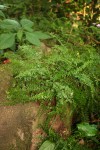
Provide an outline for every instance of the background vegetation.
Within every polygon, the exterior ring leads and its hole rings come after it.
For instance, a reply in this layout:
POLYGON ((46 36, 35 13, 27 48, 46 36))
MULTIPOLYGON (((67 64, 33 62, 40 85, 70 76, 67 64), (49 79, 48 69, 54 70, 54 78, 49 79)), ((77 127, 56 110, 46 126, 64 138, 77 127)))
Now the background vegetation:
POLYGON ((45 111, 49 110, 47 122, 43 125, 43 129, 46 131, 47 135, 46 139, 44 139, 44 143, 40 146, 40 150, 54 150, 93 149, 100 149, 100 105, 99 101, 100 73, 99 64, 100 66, 100 54, 99 50, 100 46, 100 28, 99 7, 100 5, 98 0, 65 0, 53 0, 49 1, 45 0, 27 0, 25 1, 1 0, 0 7, 0 59, 1 63, 9 59, 9 64, 13 69, 13 75, 12 88, 9 90, 8 97, 13 104, 18 103, 23 103, 31 101, 37 101, 44 106, 45 111), (65 132, 65 134, 61 135, 49 127, 50 120, 57 115, 59 115, 64 123, 69 133, 65 132), (41 47, 44 44, 43 51, 41 47))

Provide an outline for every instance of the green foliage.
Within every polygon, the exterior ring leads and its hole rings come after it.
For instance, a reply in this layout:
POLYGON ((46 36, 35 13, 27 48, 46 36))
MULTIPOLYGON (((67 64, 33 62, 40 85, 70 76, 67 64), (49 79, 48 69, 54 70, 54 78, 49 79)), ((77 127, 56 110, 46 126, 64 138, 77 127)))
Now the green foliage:
MULTIPOLYGON (((99 47, 96 43, 99 39, 98 33, 99 29, 95 27, 88 27, 80 25, 79 23, 77 28, 73 26, 73 23, 65 19, 66 18, 60 19, 56 18, 54 22, 49 26, 51 20, 42 20, 38 26, 34 25, 35 29, 39 27, 40 30, 46 31, 47 29, 51 32, 51 36, 54 38, 53 43, 54 47, 52 47, 49 53, 46 51, 42 50, 42 47, 38 48, 25 44, 27 45, 18 46, 18 51, 15 53, 5 53, 5 57, 9 58, 11 61, 12 70, 13 74, 13 79, 12 88, 9 90, 8 97, 14 103, 23 103, 31 101, 40 101, 40 103, 46 105, 46 109, 50 108, 51 112, 48 114, 52 116, 55 114, 59 114, 62 115, 64 120, 70 121, 70 114, 76 114, 75 123, 80 122, 87 122, 92 119, 93 113, 97 118, 100 114, 99 93, 99 78, 100 72, 99 67, 100 63, 99 54, 99 47), (66 109, 67 105, 71 109, 68 113, 69 119, 66 115, 66 109), (56 104, 51 105, 53 100, 56 104)), ((57 145, 55 149, 60 150, 66 149, 71 150, 76 149, 90 149, 85 147, 83 147, 76 143, 79 138, 85 138, 92 141, 92 135, 97 136, 96 132, 97 132, 96 128, 92 125, 86 124, 78 124, 78 138, 70 138, 66 141, 59 141, 59 139, 55 140, 55 133, 52 134, 52 140, 48 138, 48 140, 52 141, 54 144, 49 143, 49 146, 47 143, 46 148, 52 145, 57 145), (80 136, 82 131, 82 133, 84 132, 84 137, 80 136), (83 129, 90 129, 88 131, 83 129)), ((41 34, 41 32, 32 30, 32 24, 34 24, 30 20, 22 19, 17 27, 16 21, 8 25, 9 31, 10 29, 12 33, 12 27, 15 32, 12 34, 16 34, 17 40, 21 41, 26 34, 26 39, 30 42, 37 43, 34 45, 40 45, 40 39, 45 39, 49 36, 45 34, 41 34), (19 25, 22 30, 19 30, 19 25), (14 27, 15 23, 15 29, 14 27)), ((39 22, 38 18, 36 21, 39 22)), ((51 46, 51 43, 48 44, 51 46)))
POLYGON ((0 10, 0 17, 6 18, 5 17, 4 13, 0 10))
POLYGON ((15 41, 15 34, 9 33, 11 34, 6 33, 8 34, 1 34, 0 37, 0 50, 1 50, 5 49, 10 48, 14 45, 15 41))
POLYGON ((14 47, 15 45, 19 43, 20 44, 24 43, 24 41, 28 41, 28 42, 37 46, 40 46, 41 44, 40 39, 47 39, 51 37, 47 34, 40 31, 34 31, 33 28, 33 22, 27 19, 21 19, 20 24, 18 21, 10 19, 5 19, 1 21, 0 28, 1 32, 0 39, 0 50, 1 50, 14 47))
MULTIPOLYGON (((53 150, 74 150, 72 149, 77 150, 95 150, 95 149, 99 150, 100 146, 98 136, 97 138, 98 133, 97 130, 98 132, 97 126, 93 124, 85 123, 86 122, 78 124, 77 123, 78 131, 76 129, 75 133, 74 133, 66 139, 63 139, 59 136, 53 132, 48 132, 47 133, 47 137, 46 141, 44 140, 45 141, 41 144, 40 149, 43 148, 47 149, 47 150, 51 147, 48 146, 54 145, 53 150)), ((48 130, 50 131, 50 129, 48 130)))
POLYGON ((100 63, 98 54, 94 48, 90 46, 87 45, 78 49, 78 48, 74 47, 77 49, 73 50, 72 50, 64 46, 55 46, 55 48, 51 50, 51 54, 49 56, 44 54, 41 50, 37 50, 33 48, 30 46, 24 46, 20 47, 17 53, 17 54, 10 55, 11 60, 14 68, 14 72, 13 72, 15 79, 14 83, 13 88, 10 92, 11 97, 14 101, 19 100, 19 102, 32 101, 38 101, 36 100, 45 101, 52 101, 55 97, 57 102, 56 109, 57 112, 61 111, 61 107, 69 103, 70 104, 77 107, 81 112, 81 117, 85 115, 86 112, 90 113, 95 111, 95 105, 97 109, 99 112, 98 99, 98 92, 99 72, 98 68, 99 64, 100 63))
POLYGON ((18 18, 27 17, 32 18, 34 14, 44 14, 42 15, 46 16, 51 13, 52 13, 58 17, 66 17, 70 19, 71 20, 73 20, 73 17, 75 20, 79 20, 79 19, 83 21, 83 23, 85 23, 89 25, 93 23, 94 22, 98 22, 99 20, 99 0, 94 0, 92 3, 92 0, 80 0, 76 1, 72 0, 65 1, 67 0, 52 0, 50 3, 49 0, 25 0, 27 1, 21 0, 23 1, 17 0, 16 1, 10 0, 2 0, 1 3, 1 4, 5 4, 10 7, 9 8, 6 15, 11 16, 9 17, 14 17, 18 18))
POLYGON ((3 18, 5 18, 5 13, 4 15, 3 10, 7 9, 7 6, 3 5, 0 5, 0 20, 3 18))
POLYGON ((54 150, 55 148, 55 144, 49 141, 45 141, 39 149, 40 150, 54 150))
POLYGON ((52 144, 54 146, 52 150, 74 150, 72 149, 77 150, 90 150, 92 149, 87 146, 83 145, 79 145, 76 139, 74 138, 76 137, 71 137, 66 140, 64 140, 60 138, 61 139, 54 141, 56 142, 52 142, 49 140, 44 142, 41 146, 39 150, 41 150, 41 147, 42 149, 45 145, 45 149, 48 150, 50 149, 51 150, 50 147, 51 145, 49 144, 52 144))
POLYGON ((97 133, 97 126, 95 125, 89 125, 89 123, 81 123, 77 125, 78 129, 82 135, 82 136, 89 137, 95 136, 97 133))
POLYGON ((10 17, 15 17, 20 19, 24 16, 25 17, 30 17, 32 18, 34 14, 38 14, 37 13, 39 14, 42 13, 46 14, 49 9, 51 5, 47 0, 41 0, 43 1, 37 0, 25 0, 27 1, 21 0, 23 1, 17 0, 16 1, 10 0, 2 0, 1 4, 5 4, 11 8, 7 10, 9 11, 7 12, 10 17))
POLYGON ((40 16, 42 17, 34 18, 34 20, 36 28, 40 28, 39 29, 44 31, 44 32, 48 30, 51 34, 51 35, 54 39, 52 43, 49 45, 62 44, 74 50, 75 49, 81 49, 82 52, 82 47, 84 47, 86 43, 86 45, 90 45, 97 48, 98 52, 99 51, 100 39, 100 31, 98 27, 92 25, 89 27, 88 27, 81 22, 83 21, 77 21, 73 19, 70 21, 69 19, 65 18, 64 17, 60 19, 55 16, 54 14, 50 14, 48 17, 48 19, 44 17, 40 16))
MULTIPOLYGON (((90 120, 92 122, 95 116, 97 119, 100 115, 99 92, 100 71, 99 67, 100 63, 99 51, 100 39, 100 30, 95 26, 91 26, 93 21, 97 23, 98 17, 98 6, 97 1, 86 0, 82 1, 82 0, 77 1, 72 0, 71 2, 66 4, 65 1, 58 1, 54 0, 50 3, 45 0, 41 1, 31 0, 22 1, 18 0, 14 1, 10 0, 6 0, 4 2, 2 0, 2 4, 6 3, 8 5, 0 5, 0 53, 3 53, 2 49, 7 49, 9 48, 13 50, 17 48, 19 49, 16 53, 8 52, 3 55, 10 59, 12 68, 13 76, 12 87, 8 93, 8 98, 14 103, 23 103, 31 101, 40 101, 41 104, 45 104, 47 110, 49 106, 50 111, 49 116, 56 113, 62 115, 64 119, 70 122, 70 116, 69 119, 66 115, 66 106, 73 110, 68 111, 68 116, 72 113, 76 115, 75 122, 76 123, 90 120), (52 40, 47 43, 45 43, 51 47, 54 46, 51 50, 49 54, 40 47, 40 49, 27 44, 30 44, 37 46, 41 46, 41 40, 47 39, 53 37, 53 42, 52 40), (33 18, 33 13, 38 11, 39 15, 33 18), (9 15, 13 18, 15 17, 16 19, 6 19, 9 15), (47 31, 51 33, 51 36, 45 33, 43 33, 47 31), (84 14, 82 13, 78 16, 77 12, 83 12, 84 10, 84 14), (42 17, 41 12, 48 18, 42 17), (56 104, 51 105, 53 100, 56 104), (87 27, 84 23, 89 25, 91 27, 87 27), (60 19, 55 16, 63 17, 60 19), (7 8, 8 12, 4 13, 7 8), (17 21, 19 17, 21 21, 17 21), (26 16, 31 19, 26 19, 26 16), (80 21, 76 18, 79 17, 80 21), (30 21, 33 19, 35 21, 30 21)), ((87 145, 95 144, 94 145, 93 149, 99 149, 97 137, 97 127, 93 124, 85 123, 81 123, 77 125, 78 129, 78 136, 76 133, 75 137, 71 136, 67 140, 63 140, 57 136, 54 132, 48 135, 47 140, 42 145, 39 149, 52 150, 50 149, 61 150, 79 150, 77 149, 87 150, 92 149, 87 147, 83 146, 78 143, 81 137, 85 141, 87 145)))
POLYGON ((4 5, 0 5, 0 10, 3 10, 8 7, 4 5))

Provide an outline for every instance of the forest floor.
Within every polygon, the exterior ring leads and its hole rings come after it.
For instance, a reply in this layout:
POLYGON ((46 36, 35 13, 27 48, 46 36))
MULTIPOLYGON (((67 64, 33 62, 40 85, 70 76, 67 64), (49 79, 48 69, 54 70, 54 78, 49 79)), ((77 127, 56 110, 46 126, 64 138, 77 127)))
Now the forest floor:
POLYGON ((11 72, 7 64, 0 64, 0 150, 36 150, 37 148, 38 143, 41 142, 40 135, 43 136, 45 136, 45 134, 39 126, 38 128, 39 123, 43 121, 45 117, 42 115, 43 116, 39 118, 38 112, 39 112, 40 108, 39 104, 35 103, 19 104, 11 106, 12 105, 8 105, 5 103, 9 101, 5 100, 7 99, 7 91, 10 85, 11 85, 12 77, 11 72))

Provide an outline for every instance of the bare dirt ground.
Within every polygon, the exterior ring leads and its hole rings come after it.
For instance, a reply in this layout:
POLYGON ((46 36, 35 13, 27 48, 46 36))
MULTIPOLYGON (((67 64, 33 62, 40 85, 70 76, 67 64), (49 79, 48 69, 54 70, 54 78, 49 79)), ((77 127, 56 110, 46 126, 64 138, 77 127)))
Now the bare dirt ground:
POLYGON ((6 98, 7 94, 6 94, 9 87, 11 83, 12 78, 11 73, 9 70, 9 67, 6 65, 0 65, 0 150, 36 150, 37 148, 37 144, 42 140, 38 139, 40 138, 36 139, 36 136, 40 135, 44 136, 44 132, 39 128, 38 127, 39 122, 42 122, 40 121, 45 119, 42 116, 42 119, 38 119, 38 112, 40 107, 39 104, 35 103, 20 104, 13 106, 7 106, 6 107, 5 102, 7 102, 6 98))

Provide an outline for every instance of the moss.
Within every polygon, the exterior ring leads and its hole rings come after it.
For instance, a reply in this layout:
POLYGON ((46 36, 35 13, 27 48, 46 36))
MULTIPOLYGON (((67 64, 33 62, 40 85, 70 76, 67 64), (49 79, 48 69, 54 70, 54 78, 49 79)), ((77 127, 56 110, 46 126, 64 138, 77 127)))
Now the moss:
POLYGON ((6 102, 7 98, 7 91, 11 83, 11 70, 8 64, 3 64, 5 65, 1 64, 0 67, 0 105, 5 102, 6 102))

